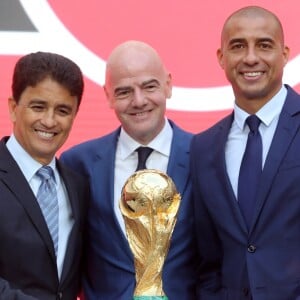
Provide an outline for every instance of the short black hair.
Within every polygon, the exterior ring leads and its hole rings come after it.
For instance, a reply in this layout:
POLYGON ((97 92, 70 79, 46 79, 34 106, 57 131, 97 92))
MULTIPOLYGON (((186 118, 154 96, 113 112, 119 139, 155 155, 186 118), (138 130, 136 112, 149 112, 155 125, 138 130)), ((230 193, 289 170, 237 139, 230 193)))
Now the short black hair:
POLYGON ((77 96, 78 108, 79 108, 83 94, 84 84, 83 75, 81 70, 77 64, 70 59, 56 53, 44 52, 37 52, 35 53, 31 53, 20 58, 17 62, 14 69, 12 83, 12 92, 14 100, 18 103, 23 92, 28 86, 34 87, 35 86, 46 78, 50 78, 65 87, 70 92, 71 96, 77 96))

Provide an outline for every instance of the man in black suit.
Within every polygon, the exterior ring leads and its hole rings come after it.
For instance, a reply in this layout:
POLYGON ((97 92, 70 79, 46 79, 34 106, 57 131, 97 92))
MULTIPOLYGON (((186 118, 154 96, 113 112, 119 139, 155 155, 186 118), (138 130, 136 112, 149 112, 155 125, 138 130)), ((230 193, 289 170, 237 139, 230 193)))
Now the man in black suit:
POLYGON ((84 180, 55 159, 55 154, 67 138, 70 131, 81 101, 84 83, 81 71, 75 63, 65 57, 54 53, 38 52, 23 56, 17 63, 14 70, 12 88, 12 96, 8 101, 10 117, 13 124, 13 134, 9 137, 4 137, 0 143, 0 288, 0 299, 34 300, 32 299, 52 300, 56 299, 75 300, 79 291, 80 260, 81 254, 82 234, 85 216, 85 203, 88 198, 88 190, 84 180), (43 167, 49 171, 50 175, 45 184, 54 185, 54 189, 45 191, 41 187, 42 180, 38 171, 43 167), (49 208, 48 213, 42 208, 50 203, 50 199, 54 201, 53 211, 49 208))

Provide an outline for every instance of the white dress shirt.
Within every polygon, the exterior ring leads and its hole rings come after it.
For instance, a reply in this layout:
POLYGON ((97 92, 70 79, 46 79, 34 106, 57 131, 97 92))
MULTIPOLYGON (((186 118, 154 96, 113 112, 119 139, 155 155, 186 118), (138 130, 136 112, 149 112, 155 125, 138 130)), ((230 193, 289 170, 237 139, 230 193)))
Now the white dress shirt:
MULTIPOLYGON (((241 162, 246 146, 249 130, 248 126, 245 126, 245 122, 249 114, 240 108, 235 103, 234 108, 234 120, 230 129, 225 149, 225 155, 227 171, 236 197, 237 197, 238 179, 241 162)), ((262 159, 263 163, 263 167, 272 141, 278 122, 279 116, 285 101, 287 93, 286 89, 283 85, 279 92, 259 110, 256 114, 261 121, 259 129, 262 138, 263 150, 263 155, 262 159)))
MULTIPOLYGON (((59 236, 58 241, 57 264, 58 274, 60 279, 62 271, 65 254, 68 240, 74 221, 72 217, 72 213, 67 191, 65 186, 60 176, 56 167, 56 162, 55 157, 48 165, 53 169, 56 183, 59 212, 59 236)), ((18 165, 30 186, 34 194, 37 195, 38 190, 41 183, 41 179, 35 173, 43 166, 31 157, 18 142, 13 134, 12 134, 6 144, 9 151, 18 165)))
POLYGON ((114 206, 115 214, 124 233, 125 233, 125 224, 119 206, 120 197, 122 188, 128 178, 135 172, 138 161, 138 156, 135 150, 140 146, 147 146, 154 149, 148 158, 146 162, 147 169, 156 169, 166 173, 168 164, 172 140, 173 135, 173 131, 168 121, 166 120, 164 127, 160 133, 147 145, 142 145, 140 144, 132 138, 121 128, 119 139, 117 144, 115 162, 114 185, 114 206))

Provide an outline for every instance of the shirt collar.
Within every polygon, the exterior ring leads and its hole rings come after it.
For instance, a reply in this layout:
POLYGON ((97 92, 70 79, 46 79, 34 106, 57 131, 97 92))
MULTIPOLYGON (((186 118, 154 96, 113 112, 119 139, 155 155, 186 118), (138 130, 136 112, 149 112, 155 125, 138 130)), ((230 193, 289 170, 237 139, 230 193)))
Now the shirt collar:
POLYGON ((120 155, 122 159, 126 159, 129 156, 140 146, 147 146, 152 148, 156 151, 166 156, 169 156, 172 138, 173 136, 173 131, 171 126, 167 119, 166 118, 165 124, 163 128, 157 136, 147 145, 142 145, 135 140, 130 136, 127 134, 123 128, 121 128, 120 134, 118 142, 120 146, 120 155))
MULTIPOLYGON (((20 144, 15 137, 13 133, 8 140, 6 144, 7 147, 9 151, 20 168, 26 179, 29 182, 36 173, 38 169, 42 167, 42 165, 31 157, 20 144)), ((59 178, 58 173, 56 169, 56 161, 54 157, 51 162, 48 165, 54 170, 55 178, 56 182, 59 182, 59 178)))
MULTIPOLYGON (((282 86, 282 87, 277 94, 266 103, 256 114, 265 126, 269 126, 273 119, 277 117, 280 113, 284 104, 286 98, 287 92, 286 86, 282 86)), ((242 130, 244 129, 245 122, 249 114, 240 108, 234 102, 234 120, 239 128, 242 130)))

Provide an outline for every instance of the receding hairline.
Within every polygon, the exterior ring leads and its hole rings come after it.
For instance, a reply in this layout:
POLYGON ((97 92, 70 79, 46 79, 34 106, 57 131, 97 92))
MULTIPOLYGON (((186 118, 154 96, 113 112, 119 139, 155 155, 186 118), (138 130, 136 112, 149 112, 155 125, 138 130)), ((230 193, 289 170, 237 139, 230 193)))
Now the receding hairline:
POLYGON ((105 77, 105 81, 107 81, 107 77, 109 73, 110 70, 121 61, 128 55, 133 55, 134 53, 147 55, 148 56, 152 58, 161 66, 165 73, 167 71, 161 58, 157 51, 151 46, 145 42, 133 40, 130 40, 116 46, 112 51, 107 59, 105 77))
POLYGON ((284 43, 284 33, 282 24, 278 17, 272 12, 262 7, 256 6, 248 6, 240 9, 234 12, 225 20, 221 35, 221 44, 223 41, 224 36, 227 28, 231 21, 237 18, 244 17, 256 17, 254 18, 261 17, 265 17, 272 18, 275 22, 277 25, 282 38, 282 42, 284 43))

